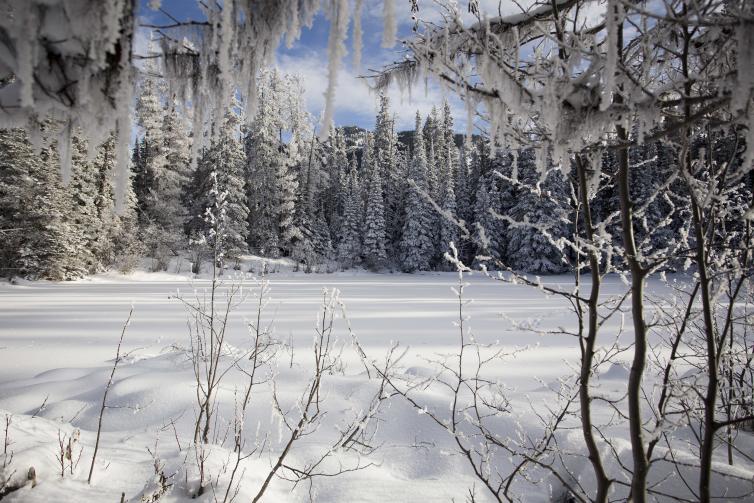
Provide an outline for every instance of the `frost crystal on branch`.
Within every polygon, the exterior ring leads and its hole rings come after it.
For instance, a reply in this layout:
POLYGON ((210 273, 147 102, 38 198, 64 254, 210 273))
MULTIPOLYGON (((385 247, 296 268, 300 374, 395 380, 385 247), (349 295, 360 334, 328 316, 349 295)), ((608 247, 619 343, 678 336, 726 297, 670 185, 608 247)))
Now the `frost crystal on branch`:
MULTIPOLYGON (((214 134, 211 123, 220 123, 232 99, 238 92, 246 101, 249 121, 254 115, 257 103, 256 81, 259 70, 272 61, 281 35, 286 34, 289 44, 300 35, 301 26, 310 25, 319 6, 319 0, 227 0, 223 2, 199 2, 204 18, 179 21, 179 15, 166 24, 156 25, 145 22, 144 26, 158 34, 160 51, 153 54, 133 54, 134 28, 139 3, 132 0, 9 0, 2 5, 0 50, 0 127, 28 127, 33 138, 40 122, 51 118, 67 125, 68 129, 81 129, 94 148, 117 131, 119 165, 116 177, 118 207, 123 207, 125 190, 123 185, 128 178, 127 152, 130 135, 126 128, 134 81, 134 58, 160 58, 159 68, 167 82, 171 96, 192 107, 194 143, 192 158, 196 159, 202 148, 207 147, 214 134)), ((345 53, 344 42, 349 21, 348 0, 331 0, 329 12, 332 20, 327 95, 322 131, 326 136, 333 116, 333 100, 340 61, 345 53)), ((152 0, 147 6, 172 16, 160 2, 152 0)), ((64 154, 61 172, 66 179, 69 172, 64 154)))
MULTIPOLYGON (((81 130, 92 148, 101 145, 117 127, 117 120, 130 105, 125 98, 129 96, 132 34, 134 21, 133 1, 125 0, 105 0, 94 2, 83 0, 60 1, 38 0, 10 0, 3 3, 0 22, 2 56, 0 63, 0 127, 25 127, 34 135, 38 134, 39 123, 51 118, 65 125, 60 138, 61 172, 64 183, 70 181, 70 130, 81 130)), ((128 168, 125 161, 118 169, 125 172, 128 168)), ((119 183, 118 195, 126 191, 119 183)))

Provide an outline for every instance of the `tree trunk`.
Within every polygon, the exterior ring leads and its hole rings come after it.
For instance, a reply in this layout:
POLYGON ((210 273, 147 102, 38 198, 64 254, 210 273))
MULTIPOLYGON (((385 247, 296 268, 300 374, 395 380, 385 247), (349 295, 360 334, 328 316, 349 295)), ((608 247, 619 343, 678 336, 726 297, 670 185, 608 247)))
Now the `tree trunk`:
MULTIPOLYGON (((710 501, 711 466, 714 447, 714 439, 717 427, 715 420, 715 412, 719 382, 716 335, 713 318, 712 297, 710 289, 710 279, 707 264, 704 212, 696 196, 692 172, 691 151, 691 130, 689 126, 683 129, 684 141, 680 162, 689 192, 695 241, 695 260, 699 277, 706 348, 708 382, 705 396, 703 400, 704 406, 703 433, 700 452, 699 495, 700 502, 705 503, 710 501)), ((685 98, 690 98, 693 90, 690 78, 689 55, 691 35, 687 24, 683 28, 684 39, 681 57, 682 71, 685 80, 684 87, 685 98)), ((686 100, 684 104, 684 117, 688 122, 692 114, 691 103, 686 100)), ((688 13, 685 5, 682 11, 683 16, 688 13)))
MULTIPOLYGON (((633 470, 631 485, 631 500, 636 503, 646 503, 647 474, 649 466, 645 446, 641 411, 642 381, 646 362, 647 348, 647 328, 644 317, 643 302, 643 295, 646 272, 641 265, 635 240, 633 225, 633 205, 630 194, 629 179, 628 132, 619 119, 616 127, 617 139, 623 147, 617 151, 618 161, 618 170, 616 184, 618 189, 625 259, 629 267, 631 278, 632 315, 634 327, 634 355, 630 371, 627 394, 630 438, 632 448, 633 470)), ((616 47, 618 63, 623 61, 623 27, 622 23, 617 28, 616 47)), ((613 99, 615 103, 623 103, 622 89, 619 85, 613 99)))
POLYGON ((585 441, 597 483, 597 491, 594 503, 606 503, 608 499, 608 493, 611 482, 608 478, 603 465, 601 456, 594 436, 591 409, 590 381, 593 369, 594 354, 598 331, 598 307, 601 278, 599 268, 599 259, 594 248, 594 236, 590 205, 588 196, 585 169, 582 160, 577 156, 575 160, 579 186, 579 194, 588 246, 588 256, 590 268, 591 282, 590 296, 588 302, 588 331, 586 339, 582 344, 582 350, 579 392, 581 424, 585 441))
POLYGON ((708 379, 706 394, 704 398, 704 428, 700 456, 700 472, 699 493, 700 503, 710 502, 710 488, 712 456, 714 448, 714 439, 717 427, 715 423, 715 410, 719 383, 716 341, 712 312, 710 285, 705 248, 705 240, 702 222, 701 210, 692 195, 692 212, 696 243, 695 249, 697 265, 700 281, 702 306, 707 353, 708 379))
MULTIPOLYGON (((629 376, 628 391, 628 406, 630 433, 634 468, 631 486, 632 500, 636 503, 644 503, 646 499, 646 483, 648 468, 648 462, 644 445, 643 424, 641 413, 641 391, 647 351, 647 329, 644 317, 643 304, 643 296, 645 273, 639 261, 633 228, 633 207, 629 190, 629 171, 628 148, 618 150, 618 177, 617 182, 619 194, 623 241, 625 250, 625 259, 631 272, 631 291, 632 313, 634 328, 634 354, 629 376)), ((624 142, 628 141, 628 134, 624 127, 616 126, 619 141, 624 142)))

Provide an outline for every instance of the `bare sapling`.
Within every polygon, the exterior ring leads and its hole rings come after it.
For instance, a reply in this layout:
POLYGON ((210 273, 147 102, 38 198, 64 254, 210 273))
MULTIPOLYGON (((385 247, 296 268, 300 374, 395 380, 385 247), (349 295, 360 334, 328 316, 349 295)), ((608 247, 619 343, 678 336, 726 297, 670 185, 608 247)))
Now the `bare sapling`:
MULTIPOLYGON (((222 309, 212 322, 219 326, 215 340, 220 345, 225 339, 224 331, 230 312, 251 295, 255 298, 255 313, 247 323, 251 343, 249 349, 231 354, 224 350, 224 359, 209 359, 211 299, 205 302, 200 298, 192 304, 182 299, 193 318, 191 325, 192 342, 190 355, 197 384, 197 410, 202 423, 197 423, 192 456, 199 478, 196 496, 210 492, 215 502, 230 503, 238 497, 246 469, 244 461, 273 447, 268 432, 246 433, 247 412, 260 386, 271 387, 273 406, 277 410, 282 426, 290 432, 253 500, 260 500, 275 477, 291 482, 295 486, 303 481, 311 484, 316 477, 331 477, 344 473, 365 468, 373 464, 360 462, 361 456, 370 455, 379 447, 371 441, 376 430, 373 424, 381 405, 390 395, 386 389, 386 381, 382 380, 375 394, 367 405, 340 424, 335 425, 339 432, 321 452, 297 467, 287 460, 301 438, 313 435, 320 429, 327 414, 323 384, 327 376, 344 373, 344 366, 341 357, 344 345, 340 343, 334 332, 334 321, 343 305, 336 290, 323 292, 322 309, 318 316, 312 353, 313 373, 299 399, 290 411, 285 411, 277 392, 275 364, 285 344, 273 336, 272 320, 266 321, 264 314, 270 298, 270 286, 268 280, 262 280, 240 299, 241 285, 228 285, 222 309), (236 372, 245 377, 245 385, 234 389, 234 416, 229 422, 217 415, 217 404, 211 405, 209 433, 205 443, 203 432, 207 424, 207 399, 215 400, 218 387, 228 372, 236 372), (336 468, 329 468, 327 461, 340 451, 352 451, 358 459, 348 466, 338 462, 336 468), (212 450, 228 449, 227 458, 220 468, 212 472, 207 462, 212 450), (218 429, 224 422, 228 427, 222 432, 218 429)), ((351 332, 352 339, 358 347, 355 335, 351 332)), ((223 349, 218 347, 215 354, 223 349)))
MULTIPOLYGON (((236 498, 240 490, 240 481, 245 473, 245 469, 241 468, 242 463, 247 459, 254 455, 258 450, 258 446, 246 451, 245 425, 246 411, 244 404, 245 399, 239 399, 238 389, 234 394, 235 402, 235 413, 232 426, 232 452, 223 468, 224 472, 230 470, 226 489, 222 496, 222 500, 220 500, 215 492, 215 485, 212 485, 215 501, 221 501, 224 503, 232 503, 236 498)), ((244 391, 244 397, 251 395, 244 391)), ((252 387, 251 381, 246 390, 252 387)))
POLYGON ((130 323, 133 312, 133 306, 131 306, 127 319, 123 326, 117 347, 116 354, 108 381, 105 387, 98 417, 98 424, 93 453, 88 476, 87 483, 91 484, 93 474, 100 441, 104 415, 107 408, 107 397, 112 386, 115 373, 124 356, 121 353, 121 348, 126 330, 130 323))
MULTIPOLYGON (((601 426, 592 420, 592 410, 595 399, 592 378, 601 368, 609 364, 626 349, 619 345, 616 336, 609 341, 599 341, 599 334, 604 324, 621 311, 628 295, 606 296, 601 294, 602 279, 615 270, 611 259, 616 250, 603 231, 616 214, 602 222, 596 221, 592 212, 592 201, 605 186, 600 167, 600 156, 571 156, 572 174, 570 200, 564 195, 562 200, 551 194, 544 195, 538 187, 530 186, 521 180, 497 171, 493 173, 504 182, 520 190, 545 197, 560 208, 572 207, 572 214, 568 215, 564 212, 555 220, 571 222, 568 235, 556 235, 552 224, 521 222, 500 214, 493 209, 489 210, 494 220, 512 227, 528 227, 534 230, 554 248, 562 250, 564 260, 570 255, 574 260, 575 286, 568 290, 544 284, 540 277, 530 277, 507 266, 502 260, 487 256, 478 256, 474 259, 487 277, 507 283, 526 285, 537 289, 548 295, 561 297, 575 315, 577 327, 574 331, 561 328, 544 332, 551 335, 568 335, 577 339, 580 351, 578 385, 579 418, 588 456, 596 481, 596 491, 592 494, 586 493, 570 495, 606 503, 613 480, 607 473, 603 457, 610 457, 610 451, 603 448, 612 444, 601 433, 601 426), (588 271, 589 290, 584 293, 583 280, 584 271, 588 271)), ((480 231, 470 236, 464 223, 444 213, 428 194, 422 194, 446 220, 455 225, 464 236, 483 251, 487 248, 480 231)), ((517 325, 518 329, 542 333, 527 326, 517 325)), ((564 392, 560 394, 568 404, 569 393, 564 392)), ((577 456, 581 453, 560 453, 577 456)), ((458 258, 450 255, 451 263, 458 258)), ((605 400, 612 407, 613 401, 605 400)), ((618 417, 625 417, 618 410, 618 417)))
POLYGON ((151 448, 147 447, 147 450, 152 459, 152 464, 154 472, 154 476, 151 487, 143 493, 140 499, 141 503, 155 503, 161 500, 163 496, 167 495, 173 485, 172 479, 174 474, 168 475, 165 470, 165 464, 160 458, 158 454, 158 447, 159 435, 155 440, 155 445, 151 448))
POLYGON ((327 414, 325 381, 329 375, 343 374, 345 370, 342 354, 344 346, 335 333, 334 324, 337 314, 342 308, 338 290, 323 289, 321 310, 318 316, 312 350, 312 374, 304 390, 290 412, 285 410, 273 384, 273 402, 283 427, 289 432, 280 449, 273 459, 272 466, 252 501, 259 502, 276 476, 297 485, 305 481, 311 485, 317 477, 333 477, 372 466, 373 462, 361 462, 361 456, 372 454, 378 446, 370 444, 370 428, 379 411, 380 405, 388 396, 385 389, 387 380, 383 379, 370 403, 338 427, 339 433, 319 454, 300 464, 289 463, 289 457, 298 442, 303 438, 315 435, 322 427, 327 414), (341 459, 331 468, 327 463, 335 454, 344 450, 354 452, 358 458, 351 464, 344 464, 341 459))
POLYGON ((28 468, 25 477, 20 478, 16 476, 17 470, 12 467, 14 456, 14 452, 11 448, 13 442, 10 436, 10 428, 13 421, 13 415, 6 413, 4 419, 2 462, 0 466, 0 501, 9 494, 15 492, 30 483, 32 488, 37 486, 36 471, 33 466, 28 468))
POLYGON ((330 293, 325 289, 323 293, 322 311, 318 318, 313 348, 313 360, 314 372, 296 407, 301 411, 298 420, 290 421, 283 409, 275 392, 273 396, 275 406, 285 427, 289 432, 288 437, 257 493, 253 499, 254 503, 261 499, 273 478, 281 468, 289 468, 284 465, 285 461, 293 446, 302 436, 310 434, 319 426, 319 421, 323 411, 320 407, 323 398, 320 393, 323 378, 327 373, 337 372, 340 362, 336 355, 332 354, 335 341, 333 337, 334 301, 337 291, 330 293))
POLYGON ((213 436, 213 427, 219 418, 215 414, 217 410, 217 396, 222 380, 236 365, 238 361, 245 358, 249 353, 239 356, 230 354, 229 348, 225 340, 231 312, 244 302, 242 281, 233 281, 226 285, 222 278, 226 254, 226 245, 225 241, 227 229, 226 194, 221 188, 216 172, 211 172, 212 185, 210 191, 211 203, 202 217, 206 225, 206 233, 195 242, 211 257, 211 277, 209 289, 191 299, 176 295, 186 310, 189 318, 189 356, 195 380, 196 410, 193 439, 193 453, 199 475, 199 483, 196 495, 204 494, 208 481, 206 461, 211 451, 210 444, 218 442, 217 430, 213 436))
POLYGON ((2 465, 0 468, 0 499, 13 490, 14 485, 12 484, 11 480, 15 474, 15 470, 9 470, 13 460, 14 452, 10 448, 12 442, 9 436, 9 432, 12 421, 12 415, 7 413, 6 412, 4 419, 3 451, 2 456, 2 465))
POLYGON ((212 433, 217 407, 217 395, 224 377, 234 368, 238 362, 248 356, 248 352, 241 355, 231 355, 225 341, 226 331, 231 313, 243 302, 242 282, 234 282, 226 286, 217 276, 217 270, 213 268, 214 273, 209 292, 199 295, 191 302, 182 297, 178 297, 186 309, 191 320, 189 324, 190 337, 189 356, 194 374, 196 402, 196 415, 193 438, 195 459, 200 477, 198 495, 203 494, 207 483, 205 462, 211 450, 209 444, 216 442, 219 438, 212 433), (225 288, 222 304, 219 299, 221 287, 225 288))
MULTIPOLYGON (((230 471, 226 488, 221 500, 215 494, 215 500, 224 503, 232 503, 236 498, 240 490, 240 482, 246 470, 240 467, 244 461, 257 453, 268 441, 267 437, 254 439, 251 448, 247 448, 249 444, 245 430, 247 412, 258 387, 269 383, 274 376, 270 369, 282 344, 273 337, 272 319, 266 322, 262 318, 270 298, 270 285, 268 280, 260 280, 253 294, 256 299, 255 316, 246 324, 251 338, 251 347, 248 357, 235 363, 236 369, 247 377, 246 384, 242 390, 236 389, 234 395, 234 415, 232 423, 232 451, 224 467, 224 471, 230 471)), ((212 485, 213 493, 216 488, 212 485)))
POLYGON ((211 172, 212 186, 210 192, 212 203, 206 210, 203 218, 206 224, 206 234, 198 241, 208 252, 211 258, 212 275, 209 290, 202 295, 198 295, 191 301, 179 295, 175 297, 183 304, 189 315, 190 349, 196 384, 196 396, 199 409, 195 423, 194 442, 209 443, 217 392, 221 381, 233 365, 222 366, 222 360, 228 349, 225 340, 226 330, 231 312, 243 302, 242 290, 242 282, 233 282, 226 286, 222 278, 226 254, 226 243, 227 221, 226 210, 227 204, 226 193, 222 191, 216 172, 211 172), (224 302, 219 298, 224 291, 224 302))
POLYGON ((65 478, 67 472, 72 476, 80 461, 83 452, 83 448, 80 444, 80 430, 76 429, 70 435, 63 433, 59 428, 58 433, 58 450, 56 454, 56 459, 58 463, 61 478, 65 478))
MULTIPOLYGON (((518 432, 519 442, 497 432, 499 422, 511 417, 512 411, 505 386, 485 376, 486 370, 490 365, 498 364, 509 354, 496 345, 483 343, 475 338, 469 326, 465 308, 469 302, 465 294, 467 285, 464 275, 472 271, 459 258, 455 245, 450 243, 451 252, 445 255, 458 271, 458 285, 452 289, 458 300, 458 316, 454 324, 458 331, 458 349, 451 355, 440 356, 434 363, 438 371, 430 377, 417 380, 401 379, 397 368, 406 351, 399 353, 395 345, 391 350, 384 368, 373 365, 374 370, 396 394, 402 397, 421 414, 450 435, 458 451, 490 497, 498 502, 509 501, 513 498, 514 480, 529 480, 534 476, 529 468, 538 467, 557 478, 565 488, 570 488, 570 481, 560 474, 553 459, 557 461, 556 436, 564 422, 573 415, 573 407, 578 395, 573 384, 557 391, 557 405, 549 409, 547 414, 535 411, 542 424, 542 436, 536 438, 523 431, 518 432), (419 393, 432 385, 448 393, 450 401, 447 412, 427 407, 419 393)), ((579 495, 575 487, 572 492, 579 495)))
POLYGON ((679 414, 678 406, 686 392, 678 376, 679 367, 684 361, 683 341, 688 338, 689 323, 693 323, 693 314, 700 283, 696 282, 685 302, 677 301, 670 305, 669 299, 657 304, 658 308, 662 313, 662 319, 655 324, 655 329, 662 337, 662 343, 656 348, 652 348, 652 361, 660 371, 661 378, 656 386, 659 390, 659 396, 650 400, 649 405, 654 416, 654 429, 657 433, 649 440, 647 447, 647 456, 651 463, 655 449, 662 442, 670 446, 669 432, 676 427, 682 426, 683 414, 679 414))
POLYGON ((9 436, 10 427, 12 423, 13 418, 11 414, 6 413, 4 419, 3 449, 3 459, 2 468, 4 469, 8 467, 11 463, 13 458, 13 451, 9 449, 12 444, 12 442, 9 436))

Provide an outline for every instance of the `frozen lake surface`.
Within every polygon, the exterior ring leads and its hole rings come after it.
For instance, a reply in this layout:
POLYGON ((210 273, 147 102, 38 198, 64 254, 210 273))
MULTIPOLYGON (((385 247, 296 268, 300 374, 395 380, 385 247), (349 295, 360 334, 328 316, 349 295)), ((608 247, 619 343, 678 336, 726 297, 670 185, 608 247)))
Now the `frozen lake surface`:
MULTIPOLYGON (((180 348, 188 345, 187 312, 175 296, 203 295, 210 282, 171 274, 137 273, 127 276, 108 274, 70 283, 0 283, 0 410, 13 415, 12 437, 18 466, 34 465, 41 482, 34 490, 26 488, 10 496, 9 501, 58 501, 62 489, 82 501, 116 501, 124 491, 127 500, 138 501, 151 482, 153 460, 145 448, 155 444, 176 485, 161 501, 186 501, 193 473, 185 465, 185 443, 190 443, 195 395, 191 366, 180 348), (105 432, 92 487, 85 484, 103 389, 108 378, 121 328, 133 304, 134 312, 123 346, 132 353, 116 373, 103 428, 105 432), (72 478, 59 479, 55 458, 58 431, 71 432, 81 429, 82 461, 72 478)), ((433 376, 436 360, 458 353, 458 300, 451 288, 459 282, 455 273, 439 273, 414 275, 355 273, 308 275, 288 272, 270 275, 271 299, 262 319, 273 322, 275 337, 293 346, 293 354, 282 352, 276 367, 276 391, 292 412, 308 380, 314 328, 325 288, 338 288, 352 329, 370 361, 381 362, 393 342, 408 350, 400 365, 401 376, 433 376)), ((536 435, 541 426, 532 412, 557 405, 557 379, 574 377, 579 355, 577 340, 571 335, 541 333, 559 328, 572 331, 576 322, 568 303, 558 296, 548 296, 535 288, 496 281, 477 273, 467 277, 466 298, 474 300, 464 308, 475 340, 512 354, 485 369, 485 377, 506 388, 512 414, 497 425, 502 436, 526 431, 536 435)), ((384 402, 374 442, 381 447, 361 461, 370 467, 333 478, 319 478, 297 487, 275 478, 264 501, 307 501, 311 493, 319 501, 451 501, 462 501, 475 485, 479 502, 487 497, 448 434, 397 396, 384 402)), ((299 442, 291 455, 292 462, 305 463, 325 447, 340 424, 365 407, 377 384, 367 377, 344 320, 336 320, 334 335, 343 343, 343 373, 327 378, 327 419, 318 433, 299 442)), ((238 501, 251 499, 274 459, 283 434, 268 389, 255 396, 245 423, 248 432, 270 438, 265 450, 248 460, 238 501)), ((226 341, 237 349, 249 346, 247 322, 256 315, 252 297, 232 312, 226 341)), ((630 313, 618 314, 604 327, 600 338, 608 345, 624 330, 621 341, 630 342, 630 313)), ((233 418, 234 395, 244 380, 230 372, 220 393, 220 417, 233 418)), ((625 367, 601 368, 600 385, 605 392, 625 391, 625 367)), ((434 388, 419 395, 430 411, 447 412, 450 396, 434 388)), ((525 501, 546 501, 558 496, 556 487, 544 482, 518 496, 525 501)), ((577 453, 584 449, 579 428, 564 432, 561 445, 577 453)), ((603 288, 604 299, 623 293, 626 287, 617 277, 609 277, 603 288)), ((574 287, 571 276, 544 277, 546 286, 568 290, 574 287)), ((631 458, 628 443, 618 436, 615 443, 624 462, 631 458)), ((612 411, 598 407, 595 420, 609 422, 612 411)), ((590 485, 587 464, 580 461, 572 470, 586 473, 583 484, 590 485)), ((649 291, 662 293, 665 286, 651 283, 649 291)), ((618 362, 629 362, 630 350, 617 357, 618 362)), ((212 468, 220 471, 223 460, 213 460, 212 468)), ((254 294, 254 281, 247 281, 248 294, 254 294)), ((354 462, 352 454, 343 454, 344 461, 354 462)))

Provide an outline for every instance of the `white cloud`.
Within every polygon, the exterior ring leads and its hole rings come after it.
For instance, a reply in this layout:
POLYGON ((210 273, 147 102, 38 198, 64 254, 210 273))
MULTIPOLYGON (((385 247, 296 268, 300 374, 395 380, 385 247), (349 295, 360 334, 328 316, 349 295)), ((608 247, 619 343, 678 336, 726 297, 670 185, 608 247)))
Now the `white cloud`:
MULTIPOLYGON (((349 68, 341 68, 335 94, 336 126, 356 124, 365 127, 372 127, 378 108, 378 95, 370 90, 365 80, 360 78, 349 68)), ((278 55, 277 65, 282 72, 300 75, 305 89, 307 108, 315 118, 319 118, 324 107, 324 93, 327 87, 326 54, 314 51, 302 56, 285 54, 278 55)), ((425 118, 434 105, 441 109, 445 97, 437 84, 430 81, 425 89, 423 82, 413 89, 410 96, 393 85, 388 91, 392 112, 396 114, 397 129, 402 130, 413 129, 416 110, 425 118)), ((463 105, 456 96, 447 95, 453 114, 456 131, 465 131, 466 113, 463 105)))

